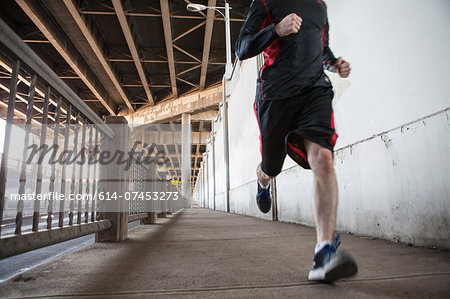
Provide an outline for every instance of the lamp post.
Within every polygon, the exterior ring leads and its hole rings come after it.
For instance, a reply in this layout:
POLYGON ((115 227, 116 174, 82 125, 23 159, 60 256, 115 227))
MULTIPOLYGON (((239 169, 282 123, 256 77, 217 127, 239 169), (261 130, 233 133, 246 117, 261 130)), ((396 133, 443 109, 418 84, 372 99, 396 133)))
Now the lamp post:
POLYGON ((187 4, 187 10, 193 12, 198 12, 207 9, 213 9, 220 13, 224 18, 225 22, 226 36, 226 64, 225 73, 222 84, 223 90, 222 97, 222 110, 223 132, 223 139, 225 171, 225 185, 226 211, 230 213, 230 198, 229 194, 230 188, 229 152, 228 121, 228 104, 227 99, 228 95, 227 88, 227 83, 231 78, 232 67, 231 50, 230 18, 229 12, 231 8, 225 0, 225 7, 207 6, 199 4, 187 4), (224 14, 218 9, 225 9, 225 14, 224 14))
POLYGON ((193 12, 197 12, 202 11, 208 9, 213 9, 221 14, 225 21, 226 44, 226 63, 225 74, 228 78, 231 74, 232 67, 231 48, 231 44, 230 21, 230 10, 232 9, 226 1, 224 7, 211 6, 207 6, 200 4, 187 4, 187 10, 193 12), (220 11, 220 8, 224 10, 225 14, 220 11))

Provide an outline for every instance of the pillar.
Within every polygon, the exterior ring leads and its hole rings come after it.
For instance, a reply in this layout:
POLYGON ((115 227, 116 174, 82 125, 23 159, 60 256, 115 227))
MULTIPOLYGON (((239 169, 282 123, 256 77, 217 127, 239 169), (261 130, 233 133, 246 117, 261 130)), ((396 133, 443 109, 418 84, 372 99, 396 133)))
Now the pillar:
POLYGON ((228 134, 229 136, 228 125, 228 103, 227 99, 229 95, 228 90, 229 80, 225 75, 222 82, 223 86, 223 91, 222 107, 222 116, 223 138, 224 153, 225 175, 225 190, 226 208, 226 212, 230 212, 230 198, 229 194, 230 188, 230 181, 229 158, 229 139, 228 134))
POLYGON ((182 184, 182 197, 184 200, 185 207, 191 207, 191 162, 191 118, 190 114, 182 114, 182 147, 181 152, 182 184))
POLYGON ((216 191, 216 185, 215 166, 215 121, 213 118, 211 121, 211 161, 212 165, 211 170, 211 176, 212 180, 211 181, 213 205, 213 208, 215 211, 216 207, 216 201, 215 197, 216 191))
MULTIPOLYGON (((113 201, 103 201, 99 203, 99 219, 109 219, 112 225, 109 230, 96 233, 96 242, 119 242, 127 239, 128 227, 128 202, 126 202, 124 195, 128 191, 129 181, 129 172, 123 163, 121 165, 117 159, 108 163, 101 164, 99 169, 98 194, 109 192, 111 194, 115 193, 123 198, 113 201)), ((120 152, 127 154, 130 149, 130 130, 126 119, 121 116, 107 116, 106 122, 115 133, 114 137, 110 138, 106 136, 102 136, 101 145, 101 153, 109 152, 113 155, 120 152)))

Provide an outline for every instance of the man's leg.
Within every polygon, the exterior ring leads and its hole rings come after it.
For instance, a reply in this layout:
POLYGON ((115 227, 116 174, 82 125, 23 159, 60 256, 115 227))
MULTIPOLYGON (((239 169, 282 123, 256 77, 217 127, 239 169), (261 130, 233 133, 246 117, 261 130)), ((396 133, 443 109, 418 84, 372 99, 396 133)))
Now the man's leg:
POLYGON ((297 102, 287 99, 282 101, 273 101, 269 100, 263 101, 255 101, 254 107, 257 118, 260 131, 260 140, 261 144, 260 148, 262 161, 258 166, 256 172, 258 182, 256 200, 257 205, 261 212, 267 213, 271 210, 272 203, 269 180, 281 172, 286 153, 285 144, 285 138, 291 127, 295 112, 293 108, 297 102))
POLYGON ((313 210, 316 224, 317 240, 318 243, 315 250, 315 254, 311 271, 309 272, 308 279, 318 281, 333 281, 344 278, 354 276, 357 272, 357 266, 355 261, 352 256, 344 253, 337 253, 336 250, 340 243, 338 237, 332 242, 336 221, 338 194, 337 182, 333 165, 332 152, 328 149, 305 139, 304 145, 308 155, 308 160, 314 175, 314 189, 313 210))
POLYGON ((269 184, 270 180, 271 179, 275 177, 270 176, 265 173, 264 172, 261 168, 261 162, 257 167, 257 177, 258 181, 263 188, 267 188, 269 184))
POLYGON ((332 152, 328 149, 321 146, 308 140, 304 140, 304 145, 307 152, 308 160, 314 175, 314 187, 313 210, 316 225, 317 243, 319 244, 324 241, 331 242, 332 241, 335 228, 338 198, 338 191, 337 182, 334 170, 332 152))
POLYGON ((331 89, 323 88, 314 88, 305 97, 310 101, 299 102, 299 108, 296 112, 297 117, 295 126, 286 138, 286 150, 290 157, 305 169, 312 169, 314 178, 313 212, 316 226, 317 242, 312 266, 307 279, 314 281, 333 281, 355 275, 357 271, 357 266, 353 257, 343 252, 336 252, 340 243, 338 235, 333 238, 335 228, 338 197, 338 187, 333 165, 333 149, 337 136, 334 127, 332 104, 333 93, 331 89))
POLYGON ((256 199, 257 205, 261 212, 266 213, 270 211, 272 203, 270 192, 270 187, 269 182, 272 177, 268 175, 263 171, 261 167, 261 163, 260 163, 257 168, 257 172, 258 188, 256 199))

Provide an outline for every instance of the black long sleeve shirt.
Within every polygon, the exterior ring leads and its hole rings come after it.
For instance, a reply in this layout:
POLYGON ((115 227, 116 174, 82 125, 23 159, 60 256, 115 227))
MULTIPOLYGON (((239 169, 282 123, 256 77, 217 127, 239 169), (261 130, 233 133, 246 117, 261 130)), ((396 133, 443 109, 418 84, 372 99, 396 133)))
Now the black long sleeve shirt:
POLYGON ((326 5, 322 0, 254 0, 235 46, 236 54, 241 61, 252 57, 264 52, 265 62, 258 79, 256 96, 257 100, 275 100, 284 99, 301 93, 312 86, 332 86, 323 69, 335 71, 334 65, 336 60, 328 45, 328 25, 326 5), (276 32, 275 27, 283 18, 291 13, 295 13, 303 19, 302 25, 298 33, 279 38, 276 32))

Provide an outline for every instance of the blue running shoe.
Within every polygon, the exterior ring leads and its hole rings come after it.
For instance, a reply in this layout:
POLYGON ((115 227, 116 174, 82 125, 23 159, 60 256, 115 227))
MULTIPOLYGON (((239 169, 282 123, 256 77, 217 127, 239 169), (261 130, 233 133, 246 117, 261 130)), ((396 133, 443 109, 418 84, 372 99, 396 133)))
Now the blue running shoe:
POLYGON ((262 187, 261 186, 259 182, 258 183, 258 190, 256 198, 257 204, 259 208, 262 213, 267 213, 270 211, 271 207, 271 203, 270 186, 266 189, 262 187))
POLYGON ((339 235, 337 235, 332 244, 326 246, 315 255, 311 270, 309 273, 308 279, 313 281, 330 282, 340 279, 354 276, 358 270, 357 265, 353 257, 344 253, 336 254, 336 250, 340 244, 339 235))

